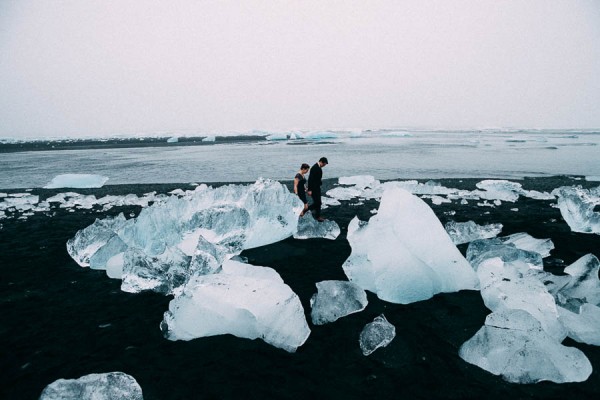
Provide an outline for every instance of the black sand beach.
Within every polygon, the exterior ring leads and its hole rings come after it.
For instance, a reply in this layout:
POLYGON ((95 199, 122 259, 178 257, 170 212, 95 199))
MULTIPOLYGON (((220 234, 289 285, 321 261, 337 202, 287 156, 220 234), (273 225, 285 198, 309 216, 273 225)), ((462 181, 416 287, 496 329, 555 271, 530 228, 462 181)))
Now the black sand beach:
MULTIPOLYGON (((379 204, 374 199, 357 206, 354 200, 324 210, 325 217, 336 221, 343 231, 335 241, 322 239, 298 240, 290 238, 281 242, 243 252, 249 263, 275 268, 301 300, 312 332, 306 343, 293 355, 258 340, 240 339, 229 335, 174 342, 163 339, 159 326, 171 298, 153 293, 130 294, 120 291, 120 281, 109 279, 104 272, 81 268, 67 254, 65 242, 96 219, 122 212, 129 217, 140 212, 140 207, 116 207, 106 212, 58 210, 55 216, 35 215, 24 221, 16 219, 0 219, 0 311, 4 321, 0 326, 1 359, 0 399, 36 399, 46 385, 60 378, 77 378, 92 373, 122 371, 134 377, 142 388, 145 399, 323 398, 478 399, 594 399, 600 397, 600 348, 577 343, 567 338, 563 344, 581 349, 595 369, 586 382, 565 384, 543 383, 525 385, 511 384, 458 358, 458 348, 479 330, 489 312, 476 291, 440 294, 429 300, 406 305, 389 304, 368 293, 369 304, 365 310, 320 327, 310 324, 310 298, 316 291, 315 282, 332 279, 347 280, 341 267, 351 251, 345 235, 348 224, 355 215, 367 221, 379 204), (359 351, 358 338, 363 326, 382 313, 396 328, 396 337, 390 345, 366 357, 359 351)), ((535 238, 551 238, 556 247, 545 261, 547 271, 556 273, 585 254, 592 253, 600 258, 600 235, 572 233, 552 202, 521 197, 516 203, 504 203, 495 207, 479 207, 474 200, 463 206, 458 201, 431 207, 443 224, 449 220, 504 224, 501 236, 526 231, 535 238)), ((189 189, 184 184, 111 186, 75 191, 97 195, 157 192, 164 193, 176 188, 189 189)), ((565 185, 596 187, 597 183, 564 177, 526 179, 521 182, 524 189, 546 191, 565 185)), ((480 179, 440 179, 443 186, 473 190, 480 179)), ((36 190, 42 199, 67 190, 36 190)), ((336 181, 326 180, 324 191, 331 189, 336 181)), ((467 244, 458 247, 465 254, 467 244)))

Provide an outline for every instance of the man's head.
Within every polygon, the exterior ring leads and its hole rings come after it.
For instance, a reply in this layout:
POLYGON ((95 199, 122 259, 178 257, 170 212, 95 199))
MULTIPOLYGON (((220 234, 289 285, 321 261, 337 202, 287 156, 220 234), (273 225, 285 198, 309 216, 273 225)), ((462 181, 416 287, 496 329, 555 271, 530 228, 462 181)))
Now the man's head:
POLYGON ((321 157, 318 162, 320 167, 322 168, 328 164, 328 161, 326 157, 321 157))

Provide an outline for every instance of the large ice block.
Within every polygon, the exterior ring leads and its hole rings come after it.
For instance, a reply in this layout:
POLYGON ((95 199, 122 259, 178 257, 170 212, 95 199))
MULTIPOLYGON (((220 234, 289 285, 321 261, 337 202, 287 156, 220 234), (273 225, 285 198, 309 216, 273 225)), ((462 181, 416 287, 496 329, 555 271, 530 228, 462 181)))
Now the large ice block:
POLYGON ((593 211, 600 202, 600 187, 592 189, 584 189, 579 186, 571 187, 566 186, 555 189, 552 193, 558 197, 558 205, 562 216, 569 226, 575 232, 600 234, 600 212, 593 211))
POLYGON ((242 338, 255 339, 259 338, 276 347, 293 352, 307 340, 310 332, 300 300, 296 294, 279 278, 274 277, 275 270, 266 273, 252 270, 265 267, 247 266, 242 272, 234 266, 233 270, 226 268, 223 273, 197 276, 192 277, 181 294, 173 299, 169 305, 169 310, 165 313, 161 328, 168 340, 190 340, 196 338, 225 334, 231 334, 242 338))
POLYGON ((352 248, 352 253, 343 265, 344 271, 350 280, 365 289, 376 293, 379 298, 392 302, 405 304, 427 299, 440 292, 453 292, 465 289, 478 289, 478 280, 474 271, 458 250, 429 206, 421 199, 400 188, 390 187, 384 193, 378 213, 367 222, 361 222, 355 217, 348 226, 348 240, 352 248))
POLYGON ((327 220, 320 222, 314 219, 311 213, 307 212, 303 217, 299 217, 297 231, 292 235, 296 239, 325 238, 326 239, 335 240, 339 235, 341 231, 339 226, 334 220, 327 220))
POLYGON ((564 346, 545 332, 538 321, 527 312, 522 310, 507 309, 490 314, 486 318, 485 325, 470 339, 461 346, 459 354, 462 359, 496 375, 500 375, 507 381, 517 383, 533 383, 541 381, 550 381, 558 383, 585 381, 591 374, 593 368, 586 356, 578 349, 564 346))

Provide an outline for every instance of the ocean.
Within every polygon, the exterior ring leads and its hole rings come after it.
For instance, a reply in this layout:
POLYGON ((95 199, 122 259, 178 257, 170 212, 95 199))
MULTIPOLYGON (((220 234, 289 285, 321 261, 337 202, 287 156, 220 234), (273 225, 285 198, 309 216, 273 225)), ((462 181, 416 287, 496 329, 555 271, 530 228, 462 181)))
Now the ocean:
MULTIPOLYGON (((368 308, 323 326, 311 326, 311 336, 294 354, 262 342, 225 335, 175 342, 164 339, 159 326, 172 297, 153 293, 122 293, 119 280, 109 279, 104 272, 80 267, 66 252, 66 241, 95 220, 123 212, 128 218, 138 215, 142 207, 129 205, 107 209, 55 208, 20 219, 18 215, 0 219, 0 311, 4 321, 0 326, 0 399, 37 399, 45 386, 60 378, 75 379, 87 374, 121 371, 133 376, 142 388, 145 399, 295 399, 299 398, 514 399, 591 399, 600 396, 600 348, 566 339, 562 344, 583 350, 594 368, 586 382, 559 384, 548 382, 515 385, 460 359, 457 349, 481 328, 489 312, 477 291, 438 294, 431 299, 406 305, 387 303, 368 291, 368 308), (362 328, 381 313, 396 327, 396 336, 390 345, 364 357, 357 342, 362 328)), ((483 178, 508 179, 520 183, 525 190, 550 191, 561 186, 597 187, 600 167, 597 161, 600 135, 586 132, 404 132, 378 132, 374 134, 320 135, 311 139, 234 141, 221 144, 176 145, 161 142, 156 146, 120 147, 83 145, 76 149, 11 151, 0 152, 0 192, 37 194, 41 200, 68 191, 94 196, 159 193, 166 194, 177 188, 191 189, 190 183, 254 182, 259 176, 280 180, 291 190, 291 180, 302 161, 312 164, 323 155, 331 162, 324 170, 324 192, 337 186, 337 176, 372 175, 378 179, 434 179, 444 186, 472 191, 483 178), (94 189, 42 189, 56 175, 66 173, 95 173, 110 178, 105 186, 94 189)), ((341 267, 352 251, 346 238, 348 225, 355 216, 367 221, 379 204, 376 199, 350 200, 324 210, 324 216, 337 222, 342 232, 336 240, 293 238, 242 252, 249 263, 274 268, 300 299, 310 322, 310 298, 316 291, 315 282, 347 279, 341 267)), ((572 232, 551 200, 541 200, 521 196, 516 202, 481 205, 477 201, 436 203, 424 197, 442 224, 450 220, 504 224, 501 236, 524 231, 535 237, 552 239, 555 248, 544 262, 545 269, 556 274, 582 256, 591 253, 600 258, 600 235, 572 232)), ((467 245, 457 246, 464 255, 467 245)))

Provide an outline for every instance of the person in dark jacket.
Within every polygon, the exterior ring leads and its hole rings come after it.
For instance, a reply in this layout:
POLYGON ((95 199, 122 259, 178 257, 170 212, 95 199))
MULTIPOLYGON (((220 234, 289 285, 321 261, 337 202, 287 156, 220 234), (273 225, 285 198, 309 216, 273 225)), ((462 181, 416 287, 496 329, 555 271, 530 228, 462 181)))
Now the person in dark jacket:
POLYGON ((311 167, 308 180, 308 195, 312 197, 313 202, 309 208, 312 211, 315 218, 316 219, 321 222, 325 220, 321 216, 321 204, 322 206, 321 198, 322 168, 328 164, 327 158, 321 157, 318 162, 311 167))
POLYGON ((304 216, 304 215, 308 209, 308 201, 306 195, 306 186, 305 188, 306 182, 305 175, 309 170, 310 166, 304 162, 300 168, 300 170, 296 174, 294 180, 294 193, 300 198, 304 205, 303 211, 301 212, 300 216, 304 216))

